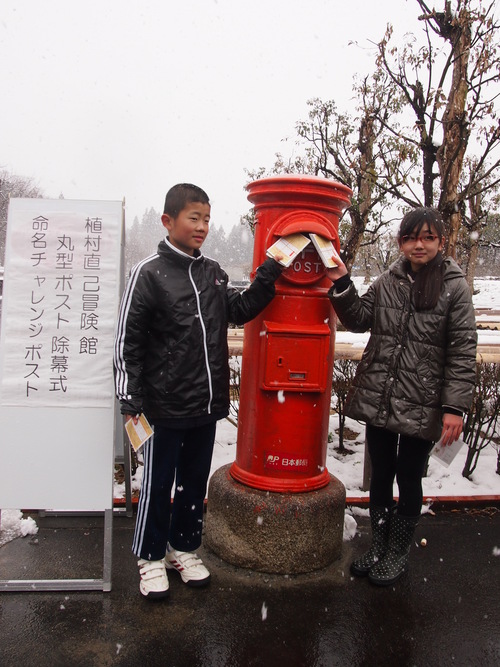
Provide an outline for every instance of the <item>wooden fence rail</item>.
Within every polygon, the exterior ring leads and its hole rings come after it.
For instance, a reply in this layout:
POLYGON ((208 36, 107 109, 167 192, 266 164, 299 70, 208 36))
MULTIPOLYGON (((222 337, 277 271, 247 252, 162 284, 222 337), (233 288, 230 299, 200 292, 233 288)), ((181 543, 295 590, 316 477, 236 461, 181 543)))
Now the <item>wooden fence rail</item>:
MULTIPOLYGON (((336 341, 335 348, 335 359, 350 359, 356 361, 360 361, 364 347, 358 343, 351 343, 336 341)), ((499 344, 479 344, 477 350, 477 363, 500 363, 500 341, 499 344)), ((241 356, 243 348, 243 329, 230 329, 228 332, 228 338, 229 354, 232 356, 241 356)))

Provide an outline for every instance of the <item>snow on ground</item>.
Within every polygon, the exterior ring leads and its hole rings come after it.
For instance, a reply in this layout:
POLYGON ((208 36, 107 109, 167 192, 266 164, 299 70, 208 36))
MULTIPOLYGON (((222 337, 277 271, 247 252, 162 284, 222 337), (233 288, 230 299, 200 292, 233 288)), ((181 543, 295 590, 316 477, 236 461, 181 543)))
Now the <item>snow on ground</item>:
POLYGON ((38 528, 35 521, 30 517, 24 518, 20 510, 1 510, 1 517, 0 542, 0 547, 12 540, 18 537, 37 534, 38 528))
MULTIPOLYGON (((423 481, 424 497, 446 497, 500 496, 500 475, 496 475, 497 450, 492 446, 488 446, 481 452, 477 467, 470 481, 461 476, 467 450, 465 445, 448 468, 433 458, 430 459, 428 475, 423 481)), ((357 422, 347 419, 346 424, 349 430, 357 434, 355 440, 346 440, 344 444, 352 453, 345 455, 338 454, 337 415, 331 415, 330 430, 333 441, 329 444, 326 463, 328 471, 340 480, 346 488, 347 498, 368 497, 368 493, 361 490, 363 478, 364 426, 357 422)), ((235 461, 237 433, 236 427, 226 420, 218 422, 211 474, 221 467, 235 461)), ((37 533, 38 528, 32 518, 23 519, 21 512, 17 510, 5 510, 1 512, 0 537, 0 546, 18 536, 37 533)), ((500 310, 500 280, 476 279, 475 284, 476 293, 473 298, 475 308, 496 309, 500 310)), ((344 530, 344 538, 349 539, 355 534, 356 522, 352 515, 367 513, 367 509, 350 509, 346 516, 344 530)), ((364 347, 370 334, 351 334, 347 332, 338 332, 336 338, 341 342, 351 342, 355 345, 364 347)), ((479 330, 478 335, 480 344, 500 344, 500 331, 479 330)), ((142 467, 141 465, 132 481, 132 491, 140 488, 142 467)), ((123 497, 125 493, 125 484, 115 485, 114 494, 115 498, 123 497)), ((362 278, 353 278, 361 293, 366 289, 362 278)), ((478 315, 478 322, 487 321, 487 314, 478 315)))
POLYGON ((473 296, 473 300, 475 308, 485 308, 500 309, 500 279, 477 278, 474 282, 474 291, 476 292, 473 296))

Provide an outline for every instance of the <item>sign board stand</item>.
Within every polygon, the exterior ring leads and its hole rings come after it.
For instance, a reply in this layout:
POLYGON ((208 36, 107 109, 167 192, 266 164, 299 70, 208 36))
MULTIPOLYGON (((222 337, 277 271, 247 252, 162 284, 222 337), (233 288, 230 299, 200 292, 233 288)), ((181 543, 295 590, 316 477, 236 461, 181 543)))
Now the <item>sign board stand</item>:
POLYGON ((115 327, 123 281, 124 202, 71 200, 15 199, 10 200, 7 234, 0 348, 0 464, 1 470, 0 509, 28 508, 60 513, 104 513, 103 579, 0 580, 0 590, 111 590, 111 567, 114 467, 116 446, 123 429, 118 430, 112 366, 115 327))
POLYGON ((133 517, 132 489, 131 480, 132 475, 131 468, 131 458, 130 445, 128 439, 124 444, 124 454, 123 459, 124 471, 125 481, 124 479, 125 487, 125 500, 126 502, 124 511, 127 517, 133 517))
POLYGON ((112 509, 109 508, 104 511, 104 540, 103 563, 103 574, 102 579, 44 579, 0 580, 0 591, 59 591, 76 590, 81 591, 100 590, 104 592, 111 592, 112 554, 112 509))

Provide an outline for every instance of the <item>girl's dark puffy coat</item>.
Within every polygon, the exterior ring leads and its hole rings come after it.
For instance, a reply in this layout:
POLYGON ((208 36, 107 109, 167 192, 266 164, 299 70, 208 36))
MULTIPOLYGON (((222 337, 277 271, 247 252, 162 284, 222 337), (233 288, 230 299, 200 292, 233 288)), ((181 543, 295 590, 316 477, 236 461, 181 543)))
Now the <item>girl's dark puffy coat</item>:
POLYGON ((412 296, 412 284, 405 270, 405 259, 401 257, 369 287, 366 293, 360 298, 353 284, 338 295, 332 287, 329 295, 335 310, 344 326, 354 332, 372 331, 347 398, 346 413, 349 417, 402 434, 436 441, 441 435, 443 409, 447 406, 465 412, 469 410, 472 401, 475 377, 477 335, 475 318, 470 290, 458 265, 450 257, 444 260, 443 270, 444 282, 437 305, 431 310, 416 312, 412 296))
POLYGON ((257 315, 272 299, 275 293, 274 283, 281 272, 279 264, 270 258, 257 271, 256 279, 243 294, 228 286, 228 277, 217 262, 199 254, 193 257, 179 251, 163 240, 159 245, 157 254, 146 259, 133 268, 122 300, 115 344, 115 385, 122 413, 133 414, 143 412, 151 419, 179 419, 227 415, 229 404, 229 377, 227 332, 228 322, 243 324, 257 315))

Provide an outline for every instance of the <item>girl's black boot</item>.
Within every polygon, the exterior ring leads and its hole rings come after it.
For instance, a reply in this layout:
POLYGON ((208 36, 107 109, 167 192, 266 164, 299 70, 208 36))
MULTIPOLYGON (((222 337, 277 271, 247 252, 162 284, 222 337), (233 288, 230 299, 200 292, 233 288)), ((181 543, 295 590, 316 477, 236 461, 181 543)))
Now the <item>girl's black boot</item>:
POLYGON ((368 575, 371 583, 380 586, 388 586, 395 582, 403 573, 407 566, 412 540, 419 517, 407 517, 396 514, 391 518, 390 527, 388 548, 383 558, 371 568, 368 575))
POLYGON ((350 570, 353 575, 362 577, 368 575, 370 570, 385 554, 387 550, 391 517, 393 511, 386 507, 370 507, 370 516, 372 536, 372 543, 369 550, 351 563, 350 570))

